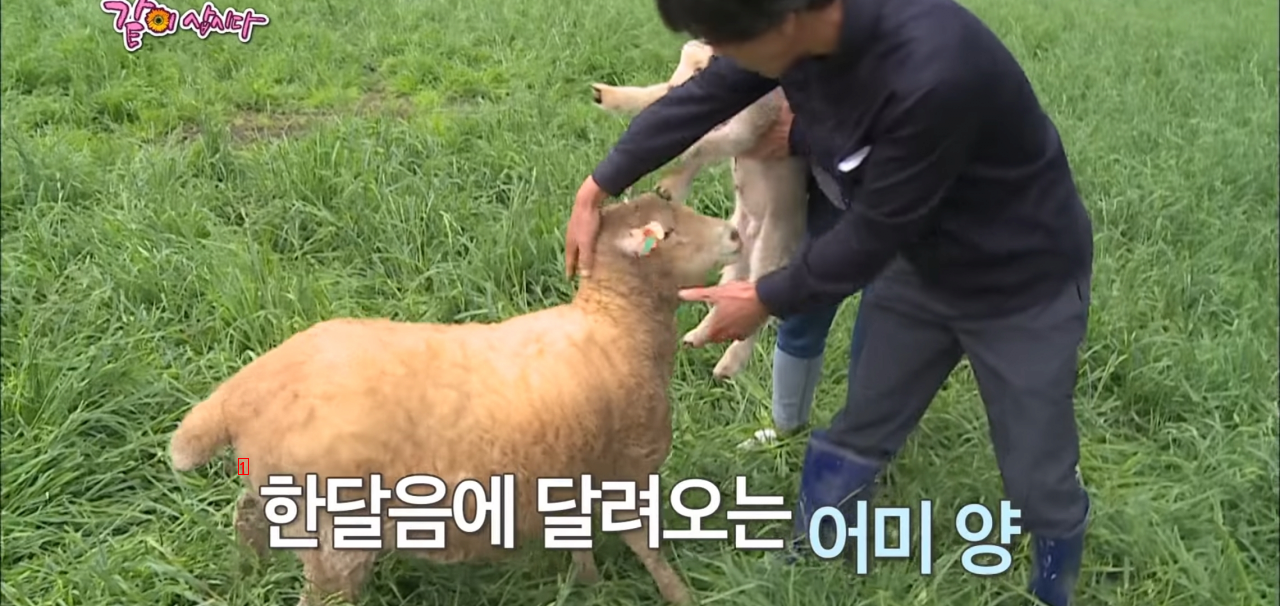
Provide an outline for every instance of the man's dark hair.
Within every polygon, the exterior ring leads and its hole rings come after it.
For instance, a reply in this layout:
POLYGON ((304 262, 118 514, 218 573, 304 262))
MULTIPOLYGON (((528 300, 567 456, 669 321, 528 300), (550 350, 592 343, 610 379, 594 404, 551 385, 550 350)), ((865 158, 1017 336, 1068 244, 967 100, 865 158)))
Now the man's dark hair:
POLYGON ((756 38, 781 24, 790 13, 823 8, 837 0, 656 0, 658 11, 666 27, 673 32, 683 33, 712 45, 742 43, 756 38))

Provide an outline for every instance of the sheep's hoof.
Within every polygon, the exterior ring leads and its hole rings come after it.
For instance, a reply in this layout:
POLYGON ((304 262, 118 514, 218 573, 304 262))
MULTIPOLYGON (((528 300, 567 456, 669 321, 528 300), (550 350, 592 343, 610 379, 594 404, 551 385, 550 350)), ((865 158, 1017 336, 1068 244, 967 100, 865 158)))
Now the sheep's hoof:
POLYGON ((600 574, 592 553, 582 554, 574 552, 571 569, 574 582, 583 585, 592 585, 600 582, 600 574))
POLYGON ((689 591, 683 584, 677 583, 671 583, 671 584, 659 586, 659 590, 664 600, 677 606, 692 606, 695 604, 689 591))
POLYGON ((574 575, 574 581, 579 584, 586 586, 597 584, 600 580, 599 570, 594 567, 588 568, 575 566, 574 575))

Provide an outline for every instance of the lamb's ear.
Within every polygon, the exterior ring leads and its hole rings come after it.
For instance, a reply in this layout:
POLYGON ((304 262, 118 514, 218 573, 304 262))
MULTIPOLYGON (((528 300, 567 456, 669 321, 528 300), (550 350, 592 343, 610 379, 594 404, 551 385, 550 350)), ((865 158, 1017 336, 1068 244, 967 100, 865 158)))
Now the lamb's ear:
POLYGON ((652 221, 643 227, 631 229, 616 242, 621 250, 629 254, 639 257, 647 256, 658 246, 665 236, 666 230, 664 226, 657 221, 652 221))
POLYGON ((693 180, 697 174, 696 167, 682 164, 669 168, 651 192, 669 202, 685 205, 693 180))

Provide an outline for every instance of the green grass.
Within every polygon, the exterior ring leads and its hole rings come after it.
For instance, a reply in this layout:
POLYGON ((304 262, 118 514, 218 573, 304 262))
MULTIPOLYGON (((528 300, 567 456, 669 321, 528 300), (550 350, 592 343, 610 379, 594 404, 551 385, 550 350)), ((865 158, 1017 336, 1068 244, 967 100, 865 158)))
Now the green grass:
MULTIPOLYGON (((562 234, 573 192, 626 124, 591 107, 588 82, 636 83, 667 78, 680 41, 663 30, 649 1, 395 0, 374 4, 272 0, 252 6, 273 20, 248 43, 180 31, 129 54, 96 2, 12 0, 3 16, 2 230, 3 372, 3 601, 15 605, 290 604, 301 583, 296 560, 284 556, 263 567, 244 569, 232 540, 230 508, 239 487, 232 463, 180 476, 167 467, 166 442, 182 413, 248 360, 313 322, 337 316, 386 316, 407 320, 496 320, 568 300, 573 287, 562 275, 562 234)), ((1079 604, 1200 606, 1276 604, 1277 559, 1277 1, 970 0, 1021 60, 1063 134, 1096 227, 1097 255, 1093 318, 1078 389, 1084 476, 1096 503, 1079 604)), ((934 575, 921 577, 917 560, 879 562, 866 577, 831 562, 780 570, 721 541, 676 543, 672 560, 705 603, 744 605, 1020 604, 1028 561, 1025 545, 1017 545, 1012 572, 988 579, 964 573, 950 516, 966 502, 996 503, 1002 493, 979 397, 967 370, 956 372, 891 471, 884 504, 934 503, 934 575)), ((748 372, 729 385, 709 378, 720 348, 681 352, 673 388, 676 435, 665 478, 706 477, 731 491, 735 474, 747 474, 757 491, 793 497, 803 444, 745 455, 733 447, 768 419, 770 332, 748 372)), ((364 605, 624 605, 657 603, 653 582, 620 542, 610 537, 597 551, 605 581, 590 590, 564 585, 568 555, 531 550, 497 565, 442 567, 402 558, 383 559, 368 587, 364 605)), ((842 403, 851 304, 834 329, 816 419, 823 423, 842 403)), ((696 205, 727 217, 732 191, 725 170, 702 178, 696 205)), ((692 305, 681 311, 681 327, 690 329, 704 310, 692 305)))

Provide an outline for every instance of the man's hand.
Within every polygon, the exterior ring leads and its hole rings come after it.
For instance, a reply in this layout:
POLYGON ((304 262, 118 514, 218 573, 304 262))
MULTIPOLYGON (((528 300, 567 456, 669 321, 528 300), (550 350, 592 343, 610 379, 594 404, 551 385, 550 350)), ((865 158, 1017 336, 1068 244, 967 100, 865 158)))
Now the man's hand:
POLYGON ((765 160, 782 159, 791 155, 790 145, 789 141, 793 117, 789 104, 784 103, 777 120, 761 138, 754 147, 741 155, 745 157, 765 160))
POLYGON ((769 313, 757 296, 754 283, 746 281, 734 281, 713 287, 684 289, 679 292, 680 298, 686 301, 699 301, 708 303, 713 306, 715 311, 707 335, 709 342, 717 343, 743 339, 757 330, 768 320, 769 313))
POLYGON ((566 231, 565 264, 566 277, 572 277, 575 273, 588 278, 594 259, 594 248, 600 228, 600 206, 607 195, 589 175, 578 191, 566 231))

